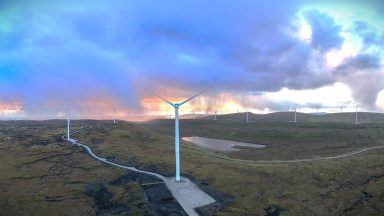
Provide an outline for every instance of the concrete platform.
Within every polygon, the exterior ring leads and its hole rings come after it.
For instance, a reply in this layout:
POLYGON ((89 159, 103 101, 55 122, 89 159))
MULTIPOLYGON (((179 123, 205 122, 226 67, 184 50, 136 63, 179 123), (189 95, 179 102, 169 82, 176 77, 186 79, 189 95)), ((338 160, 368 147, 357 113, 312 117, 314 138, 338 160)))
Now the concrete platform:
POLYGON ((171 192, 174 197, 178 200, 180 204, 189 216, 194 215, 198 216, 194 209, 203 206, 211 204, 216 201, 210 196, 203 191, 195 184, 190 180, 186 178, 182 177, 180 182, 176 182, 175 177, 171 178, 164 178, 165 183, 171 192))

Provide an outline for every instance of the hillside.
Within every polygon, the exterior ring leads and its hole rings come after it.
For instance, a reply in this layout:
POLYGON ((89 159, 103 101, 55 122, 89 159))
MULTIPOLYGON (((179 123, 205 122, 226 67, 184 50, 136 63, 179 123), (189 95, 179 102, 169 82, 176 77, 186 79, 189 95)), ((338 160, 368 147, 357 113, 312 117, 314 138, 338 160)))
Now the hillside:
MULTIPOLYGON (((61 140, 61 135, 65 133, 66 125, 65 120, 51 120, 47 121, 0 121, 0 195, 0 215, 26 215, 31 216, 36 215, 113 215, 117 216, 138 215, 169 215, 173 214, 184 215, 183 211, 163 184, 145 186, 144 184, 159 181, 150 177, 108 166, 93 159, 86 154, 82 148, 74 146, 61 140)), ((110 126, 110 121, 81 120, 83 121, 73 121, 73 131, 89 129, 93 124, 101 127, 110 126)), ((101 142, 103 138, 99 137, 92 142, 101 142)), ((103 131, 104 136, 108 135, 107 131, 103 131)))
MULTIPOLYGON (((342 123, 250 123, 229 121, 195 120, 181 120, 181 132, 185 135, 194 135, 267 144, 266 149, 252 150, 245 148, 233 153, 223 154, 207 151, 185 142, 181 142, 182 175, 189 177, 218 201, 215 205, 200 209, 202 215, 373 215, 379 215, 384 207, 383 202, 384 167, 383 148, 340 159, 304 163, 272 164, 244 163, 225 159, 271 160, 314 157, 328 155, 336 155, 370 146, 384 145, 383 125, 379 124, 358 125, 342 123)), ((178 211, 172 197, 161 188, 161 184, 144 186, 152 180, 99 163, 91 158, 80 149, 60 141, 60 136, 65 130, 65 121, 54 121, 47 124, 40 122, 31 122, 27 125, 14 125, 10 122, 1 122, 0 135, 0 160, 1 164, 0 189, 1 193, 0 206, 4 215, 147 215, 154 212, 160 215, 169 215, 178 211)), ((96 154, 111 161, 170 176, 174 174, 173 120, 159 120, 143 123, 133 123, 121 122, 113 125, 110 121, 88 121, 73 121, 73 131, 80 131, 72 136, 81 142, 89 145, 96 154)))
MULTIPOLYGON (((333 113, 326 113, 318 114, 314 113, 310 114, 297 112, 297 122, 334 122, 355 123, 355 112, 333 113)), ((294 112, 279 112, 264 114, 255 114, 249 112, 248 115, 249 121, 256 122, 289 122, 294 120, 294 112)), ((384 113, 358 112, 358 123, 384 123, 384 113)), ((216 118, 218 120, 241 121, 246 121, 246 113, 233 113, 231 114, 217 115, 216 118)), ((205 119, 209 119, 213 120, 215 116, 209 116, 201 118, 205 119)))

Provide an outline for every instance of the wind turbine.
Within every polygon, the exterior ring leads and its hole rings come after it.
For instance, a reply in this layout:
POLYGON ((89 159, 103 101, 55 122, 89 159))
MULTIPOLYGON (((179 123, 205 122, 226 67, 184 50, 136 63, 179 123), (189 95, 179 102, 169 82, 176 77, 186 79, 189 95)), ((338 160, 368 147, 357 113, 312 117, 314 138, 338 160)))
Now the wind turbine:
POLYGON ((246 122, 249 122, 249 112, 247 110, 246 115, 246 122))
POLYGON ((217 120, 217 111, 215 111, 214 120, 217 120))
POLYGON ((358 108, 356 105, 355 116, 355 124, 358 124, 358 115, 357 110, 358 112, 358 108))
POLYGON ((297 122, 297 118, 296 105, 294 107, 294 122, 297 122))
POLYGON ((71 125, 70 120, 70 113, 68 110, 67 117, 67 138, 69 141, 70 137, 70 123, 71 125))
POLYGON ((174 108, 175 112, 175 162, 176 168, 175 172, 176 176, 175 178, 176 182, 180 182, 180 163, 179 136, 179 118, 178 111, 179 113, 179 108, 186 103, 199 95, 207 91, 210 88, 208 88, 185 100, 185 101, 178 103, 173 103, 156 94, 152 92, 149 92, 159 98, 174 108))
POLYGON ((116 109, 117 108, 113 107, 114 115, 114 124, 118 123, 116 121, 116 109))

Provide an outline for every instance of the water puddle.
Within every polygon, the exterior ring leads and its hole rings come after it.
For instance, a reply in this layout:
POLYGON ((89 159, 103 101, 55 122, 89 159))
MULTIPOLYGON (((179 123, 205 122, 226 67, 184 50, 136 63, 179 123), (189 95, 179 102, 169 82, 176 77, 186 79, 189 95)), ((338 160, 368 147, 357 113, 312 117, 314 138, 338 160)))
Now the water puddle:
POLYGON ((185 141, 192 143, 201 147, 216 151, 227 152, 236 151, 241 150, 235 147, 245 147, 260 148, 264 148, 265 146, 266 145, 247 143, 239 142, 227 140, 215 139, 201 137, 197 137, 196 136, 192 137, 187 137, 181 138, 185 141))

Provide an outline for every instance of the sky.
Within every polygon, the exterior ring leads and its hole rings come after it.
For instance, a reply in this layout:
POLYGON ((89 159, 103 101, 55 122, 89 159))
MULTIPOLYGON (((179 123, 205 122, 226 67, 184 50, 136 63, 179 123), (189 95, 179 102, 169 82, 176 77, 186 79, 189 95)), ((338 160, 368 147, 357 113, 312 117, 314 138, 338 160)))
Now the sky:
POLYGON ((126 118, 132 115, 169 114, 173 109, 147 92, 152 91, 172 101, 181 101, 206 88, 211 90, 182 107, 181 113, 224 113, 250 111, 257 113, 288 110, 294 107, 308 111, 320 107, 351 107, 358 106, 360 110, 384 110, 384 2, 379 0, 303 1, 254 1, 238 0, 205 1, 201 0, 187 1, 166 0, 162 1, 142 1, 118 0, 111 1, 85 0, 80 1, 36 0, 1 0, 0 5, 0 117, 41 116, 51 117, 62 116, 69 110, 77 115, 98 117, 112 115, 115 106, 119 115, 126 118))

